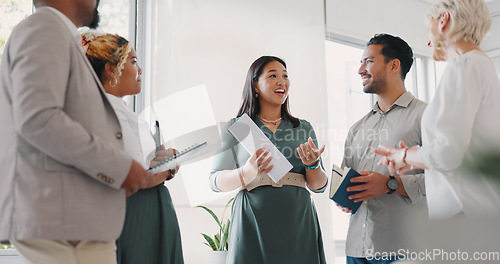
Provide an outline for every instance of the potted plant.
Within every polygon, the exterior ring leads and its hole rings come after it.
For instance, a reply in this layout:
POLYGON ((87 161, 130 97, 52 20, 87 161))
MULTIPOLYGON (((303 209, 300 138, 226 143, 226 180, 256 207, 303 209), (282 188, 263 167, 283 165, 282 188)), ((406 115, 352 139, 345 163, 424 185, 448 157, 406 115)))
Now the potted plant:
POLYGON ((210 209, 204 206, 196 206, 203 209, 209 213, 217 223, 219 227, 219 231, 212 237, 206 234, 201 233, 204 238, 206 242, 204 244, 212 249, 212 253, 209 259, 209 263, 217 264, 220 263, 225 263, 227 254, 228 246, 228 239, 230 227, 230 220, 224 221, 224 217, 227 209, 230 204, 235 198, 231 198, 226 204, 221 218, 220 218, 210 209))
POLYGON ((11 244, 7 243, 4 244, 4 242, 1 242, 0 245, 0 249, 14 249, 14 248, 11 244))

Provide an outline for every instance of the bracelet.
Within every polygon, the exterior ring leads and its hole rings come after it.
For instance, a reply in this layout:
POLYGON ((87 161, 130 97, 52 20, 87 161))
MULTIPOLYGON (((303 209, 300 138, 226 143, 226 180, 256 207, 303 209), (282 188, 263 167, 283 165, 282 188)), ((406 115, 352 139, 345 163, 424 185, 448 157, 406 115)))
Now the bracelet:
POLYGON ((176 171, 175 173, 175 169, 170 169, 169 172, 169 174, 165 180, 166 181, 168 181, 172 179, 173 178, 174 178, 176 171))
POLYGON ((307 169, 312 170, 317 168, 319 166, 320 162, 319 162, 320 160, 318 159, 316 163, 310 166, 308 166, 304 164, 302 165, 307 169))
POLYGON ((244 182, 243 175, 243 168, 241 167, 242 168, 238 168, 239 177, 241 182, 241 185, 244 186, 247 184, 244 182))

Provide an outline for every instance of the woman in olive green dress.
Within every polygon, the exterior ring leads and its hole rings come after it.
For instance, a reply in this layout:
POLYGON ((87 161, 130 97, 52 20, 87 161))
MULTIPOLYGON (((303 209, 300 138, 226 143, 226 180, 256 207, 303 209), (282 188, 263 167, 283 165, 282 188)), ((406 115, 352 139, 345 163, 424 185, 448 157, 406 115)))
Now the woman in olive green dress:
MULTIPOLYGON (((161 150, 156 151, 154 159, 150 162, 147 157, 149 153, 155 152, 155 146, 148 123, 127 107, 122 99, 123 96, 138 94, 141 90, 141 79, 142 69, 138 66, 136 53, 129 42, 121 36, 89 31, 82 35, 83 39, 82 45, 107 94, 107 98, 113 107, 120 123, 122 130, 125 151, 134 159, 142 163, 145 168, 156 165, 160 161, 167 158, 175 153, 174 149, 165 150, 163 146, 161 150)), ((127 198, 125 222, 121 235, 117 241, 117 264, 183 264, 183 259, 179 227, 174 207, 168 190, 164 185, 164 181, 172 179, 176 171, 168 171, 154 175, 154 179, 146 187, 127 198)))
POLYGON ((222 137, 233 149, 226 151, 217 157, 209 179, 213 191, 231 191, 238 188, 244 188, 236 195, 232 209, 228 258, 226 263, 248 264, 263 263, 311 264, 326 263, 324 253, 321 232, 314 204, 307 188, 314 192, 324 192, 328 180, 321 164, 320 156, 325 147, 318 149, 315 133, 309 122, 294 117, 289 113, 288 102, 289 81, 285 62, 278 57, 264 56, 255 61, 249 69, 243 93, 243 102, 236 118, 229 121, 228 128, 244 114, 248 114, 257 125, 293 166, 290 172, 275 185, 267 174, 273 167, 270 163, 272 158, 267 149, 261 148, 251 155, 240 145, 235 142, 235 138, 226 130, 222 137))

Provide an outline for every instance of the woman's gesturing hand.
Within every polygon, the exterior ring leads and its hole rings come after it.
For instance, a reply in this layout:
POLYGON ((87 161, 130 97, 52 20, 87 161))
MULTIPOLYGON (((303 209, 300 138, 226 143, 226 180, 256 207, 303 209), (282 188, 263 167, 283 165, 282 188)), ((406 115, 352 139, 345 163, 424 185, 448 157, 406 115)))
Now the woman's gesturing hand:
POLYGON ((378 149, 373 150, 373 153, 384 156, 377 165, 384 166, 388 166, 389 171, 390 175, 401 174, 407 171, 411 170, 411 166, 406 163, 405 159, 408 148, 401 140, 399 144, 400 145, 399 149, 386 146, 382 146, 378 149))
POLYGON ((297 147, 297 151, 303 164, 306 166, 312 166, 316 164, 318 162, 321 155, 324 151, 326 146, 325 145, 320 149, 317 148, 314 143, 311 137, 309 137, 308 141, 303 144, 302 143, 298 149, 297 147))

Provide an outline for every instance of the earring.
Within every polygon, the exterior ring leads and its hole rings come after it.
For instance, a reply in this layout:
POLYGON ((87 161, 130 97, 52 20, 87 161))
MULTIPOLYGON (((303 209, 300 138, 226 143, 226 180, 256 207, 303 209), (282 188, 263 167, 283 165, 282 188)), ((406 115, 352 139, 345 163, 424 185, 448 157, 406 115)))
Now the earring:
POLYGON ((258 92, 257 94, 256 92, 255 97, 258 98, 259 96, 258 92))
POLYGON ((118 81, 116 77, 117 76, 113 76, 113 79, 115 82, 114 86, 111 79, 109 82, 109 85, 114 88, 118 83, 118 81))
POLYGON ((436 44, 436 50, 442 50, 443 46, 443 42, 442 41, 438 41, 436 44))

